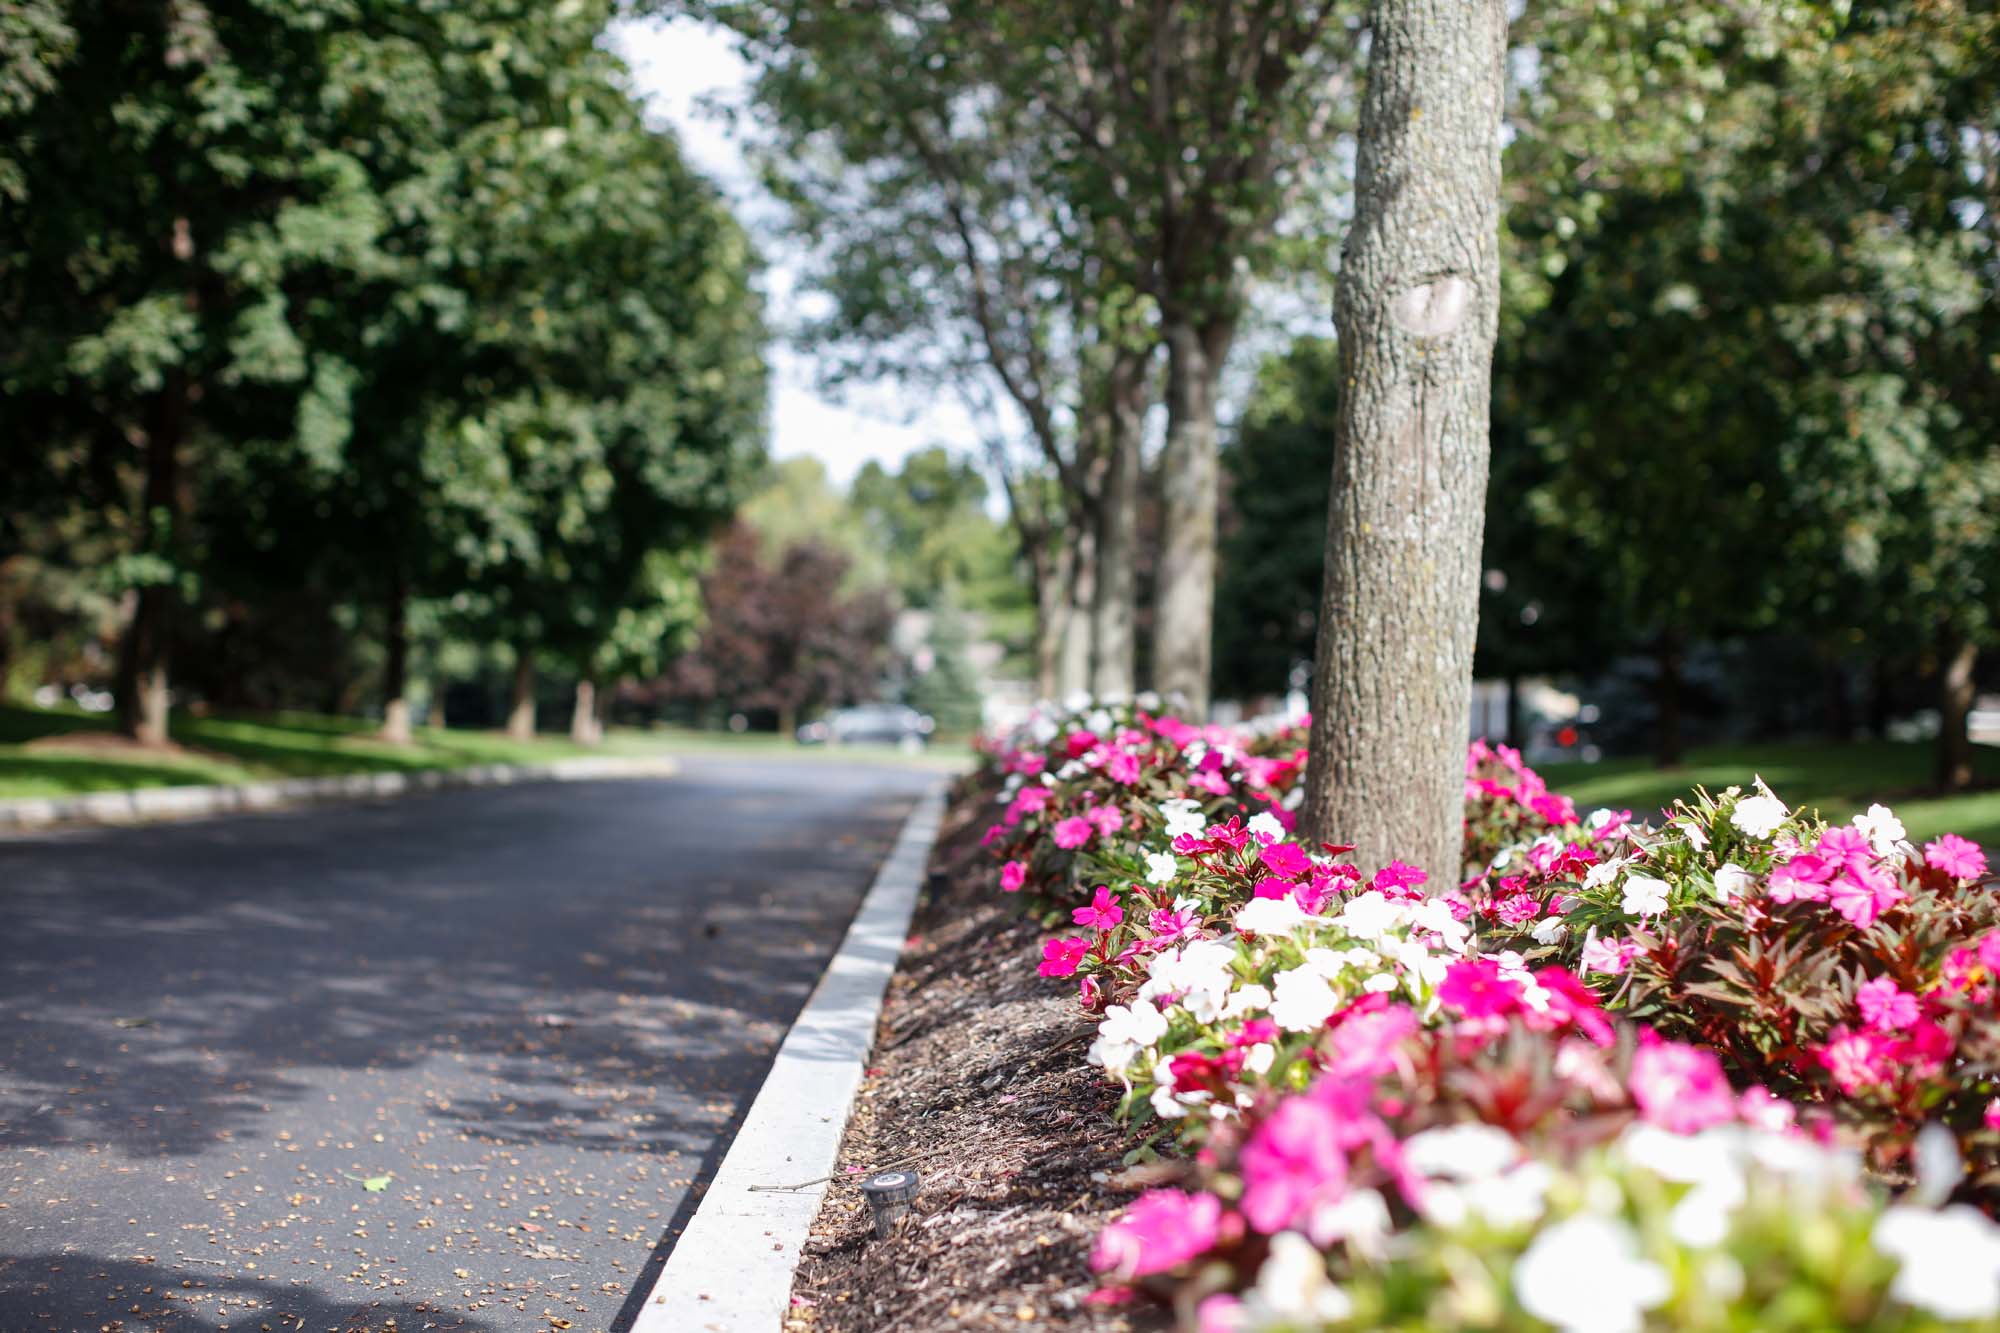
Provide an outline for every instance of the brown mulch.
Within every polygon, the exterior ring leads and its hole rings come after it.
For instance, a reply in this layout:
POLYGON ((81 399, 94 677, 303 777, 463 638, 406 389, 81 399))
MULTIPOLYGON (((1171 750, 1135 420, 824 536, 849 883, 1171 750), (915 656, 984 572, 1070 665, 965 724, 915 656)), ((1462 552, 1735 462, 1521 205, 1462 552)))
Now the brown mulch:
POLYGON ((1042 931, 995 888, 995 868, 976 843, 996 809, 990 790, 962 788, 946 819, 905 953, 888 992, 868 1072, 844 1134, 841 1177, 830 1186, 795 1277, 789 1330, 911 1331, 1043 1327, 1110 1333, 1165 1326, 1153 1313, 1085 1304, 1095 1287, 1086 1258, 1099 1227, 1136 1192, 1118 1178, 1128 1141, 1111 1117, 1117 1094, 1083 1058, 1095 1025, 1078 1011, 1073 990, 1037 976, 1042 931), (894 1236, 877 1240, 850 1165, 873 1170, 908 1166, 922 1176, 913 1215, 894 1236))

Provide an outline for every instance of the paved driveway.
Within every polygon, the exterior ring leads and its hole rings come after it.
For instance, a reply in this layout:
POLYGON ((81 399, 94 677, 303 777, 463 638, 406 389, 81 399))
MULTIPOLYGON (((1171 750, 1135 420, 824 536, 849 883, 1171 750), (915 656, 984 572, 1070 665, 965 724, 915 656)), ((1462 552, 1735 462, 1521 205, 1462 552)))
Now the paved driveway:
POLYGON ((623 1327, 694 1202, 693 1185, 712 1164, 916 796, 939 777, 887 765, 694 759, 681 779, 505 788, 147 829, 55 834, 0 843, 0 1330, 599 1330, 623 1327))

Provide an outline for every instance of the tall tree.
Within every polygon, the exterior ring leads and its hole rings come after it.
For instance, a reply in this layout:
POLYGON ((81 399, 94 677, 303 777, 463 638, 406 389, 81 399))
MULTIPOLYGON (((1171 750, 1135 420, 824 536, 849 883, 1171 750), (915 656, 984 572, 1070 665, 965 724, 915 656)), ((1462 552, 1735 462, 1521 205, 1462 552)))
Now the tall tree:
POLYGON ((1441 882, 1455 882, 1459 869, 1463 750, 1475 637, 1487 464, 1491 366, 1499 309, 1499 168, 1506 29, 1503 0, 1377 0, 1371 5, 1369 70, 1362 104, 1354 223, 1344 251, 1335 310, 1342 369, 1316 666, 1306 826, 1316 838, 1354 844, 1364 861, 1412 860, 1441 882))

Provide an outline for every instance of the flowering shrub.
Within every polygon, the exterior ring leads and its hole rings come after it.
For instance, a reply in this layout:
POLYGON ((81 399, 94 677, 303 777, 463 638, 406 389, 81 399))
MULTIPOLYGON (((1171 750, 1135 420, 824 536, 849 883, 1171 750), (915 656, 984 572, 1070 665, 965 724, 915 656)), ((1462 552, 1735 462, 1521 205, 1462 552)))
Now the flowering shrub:
POLYGON ((1528 893, 1560 905, 1551 955, 1571 963, 1624 1011, 1720 1051, 1737 1077, 1769 1085, 1790 1099, 1827 1108, 1868 1150, 1870 1165, 1892 1180, 1907 1176, 1918 1130, 1934 1120, 1951 1127, 1974 1174, 1968 1189, 1990 1194, 2000 1159, 2000 1107, 1994 1100, 2000 1043, 1993 979, 2000 957, 2000 914, 1979 848, 1949 834, 1919 850, 1890 811, 1880 806, 1835 827, 1790 809, 1762 786, 1683 801, 1662 829, 1632 835, 1623 853, 1585 869, 1543 876, 1528 893))
POLYGON ((1505 746, 1472 745, 1467 758, 1464 879, 1441 886, 1402 862, 1367 871, 1296 837, 1305 758, 1303 724, 1199 729, 1149 712, 1142 706, 1040 718, 1026 736, 988 747, 1002 811, 987 833, 1001 892, 1020 894, 1053 928, 1039 971, 1073 981, 1099 1028, 1087 1058, 1126 1088, 1119 1112, 1188 1157, 1180 1187, 1148 1193, 1102 1235, 1093 1258, 1113 1297, 1141 1288, 1173 1299, 1186 1322, 1204 1329, 1326 1327, 1935 1327, 1940 1320, 2000 1317, 2000 1235, 1979 1212, 1930 1207, 1964 1184, 1960 1153, 1980 1176, 2000 1164, 1994 971, 2000 947, 1978 848, 1947 837, 1918 852, 1880 807, 1841 829, 1795 814, 1764 789, 1684 802, 1658 830, 1608 810, 1584 817, 1505 746), (1874 1179, 1924 1187, 1885 1211, 1874 1179), (1951 1280, 1939 1277, 1930 1244, 1956 1254, 1951 1280))

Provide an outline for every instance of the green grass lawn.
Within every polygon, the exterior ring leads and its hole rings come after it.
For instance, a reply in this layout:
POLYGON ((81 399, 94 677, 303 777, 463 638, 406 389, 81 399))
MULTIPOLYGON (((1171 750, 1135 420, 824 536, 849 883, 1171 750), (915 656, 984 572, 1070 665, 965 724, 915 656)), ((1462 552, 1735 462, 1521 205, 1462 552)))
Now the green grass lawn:
MULTIPOLYGON (((1696 749, 1679 768, 1661 770, 1645 759, 1619 759, 1594 764, 1557 763, 1538 769, 1551 787, 1570 796, 1585 810, 1601 806, 1628 808, 1644 818, 1700 785, 1713 791, 1760 776, 1790 805, 1815 807, 1828 819, 1845 819, 1878 800, 1895 808, 1913 838, 1922 841, 1943 832, 1956 832, 1990 847, 2000 847, 2000 785, 1957 796, 1922 795, 1929 784, 1934 752, 1930 744, 1881 742, 1829 743, 1800 742, 1696 749)), ((2000 749, 1975 747, 1978 780, 1986 784, 2000 784, 2000 749)))
MULTIPOLYGON (((769 734, 736 735, 678 729, 612 729, 598 747, 582 747, 554 734, 523 743, 493 731, 417 729, 412 745, 398 747, 375 739, 373 722, 305 713, 197 717, 176 714, 171 736, 183 751, 152 754, 128 750, 28 747, 27 742, 60 735, 112 734, 111 717, 70 708, 44 709, 0 705, 0 797, 46 797, 146 787, 241 783, 266 779, 462 767, 493 762, 539 762, 590 755, 634 756, 685 753, 823 755, 847 759, 865 757, 909 761, 892 751, 828 750, 803 747, 769 734)), ((965 747, 937 747, 917 761, 936 766, 958 766, 970 760, 965 747)))

